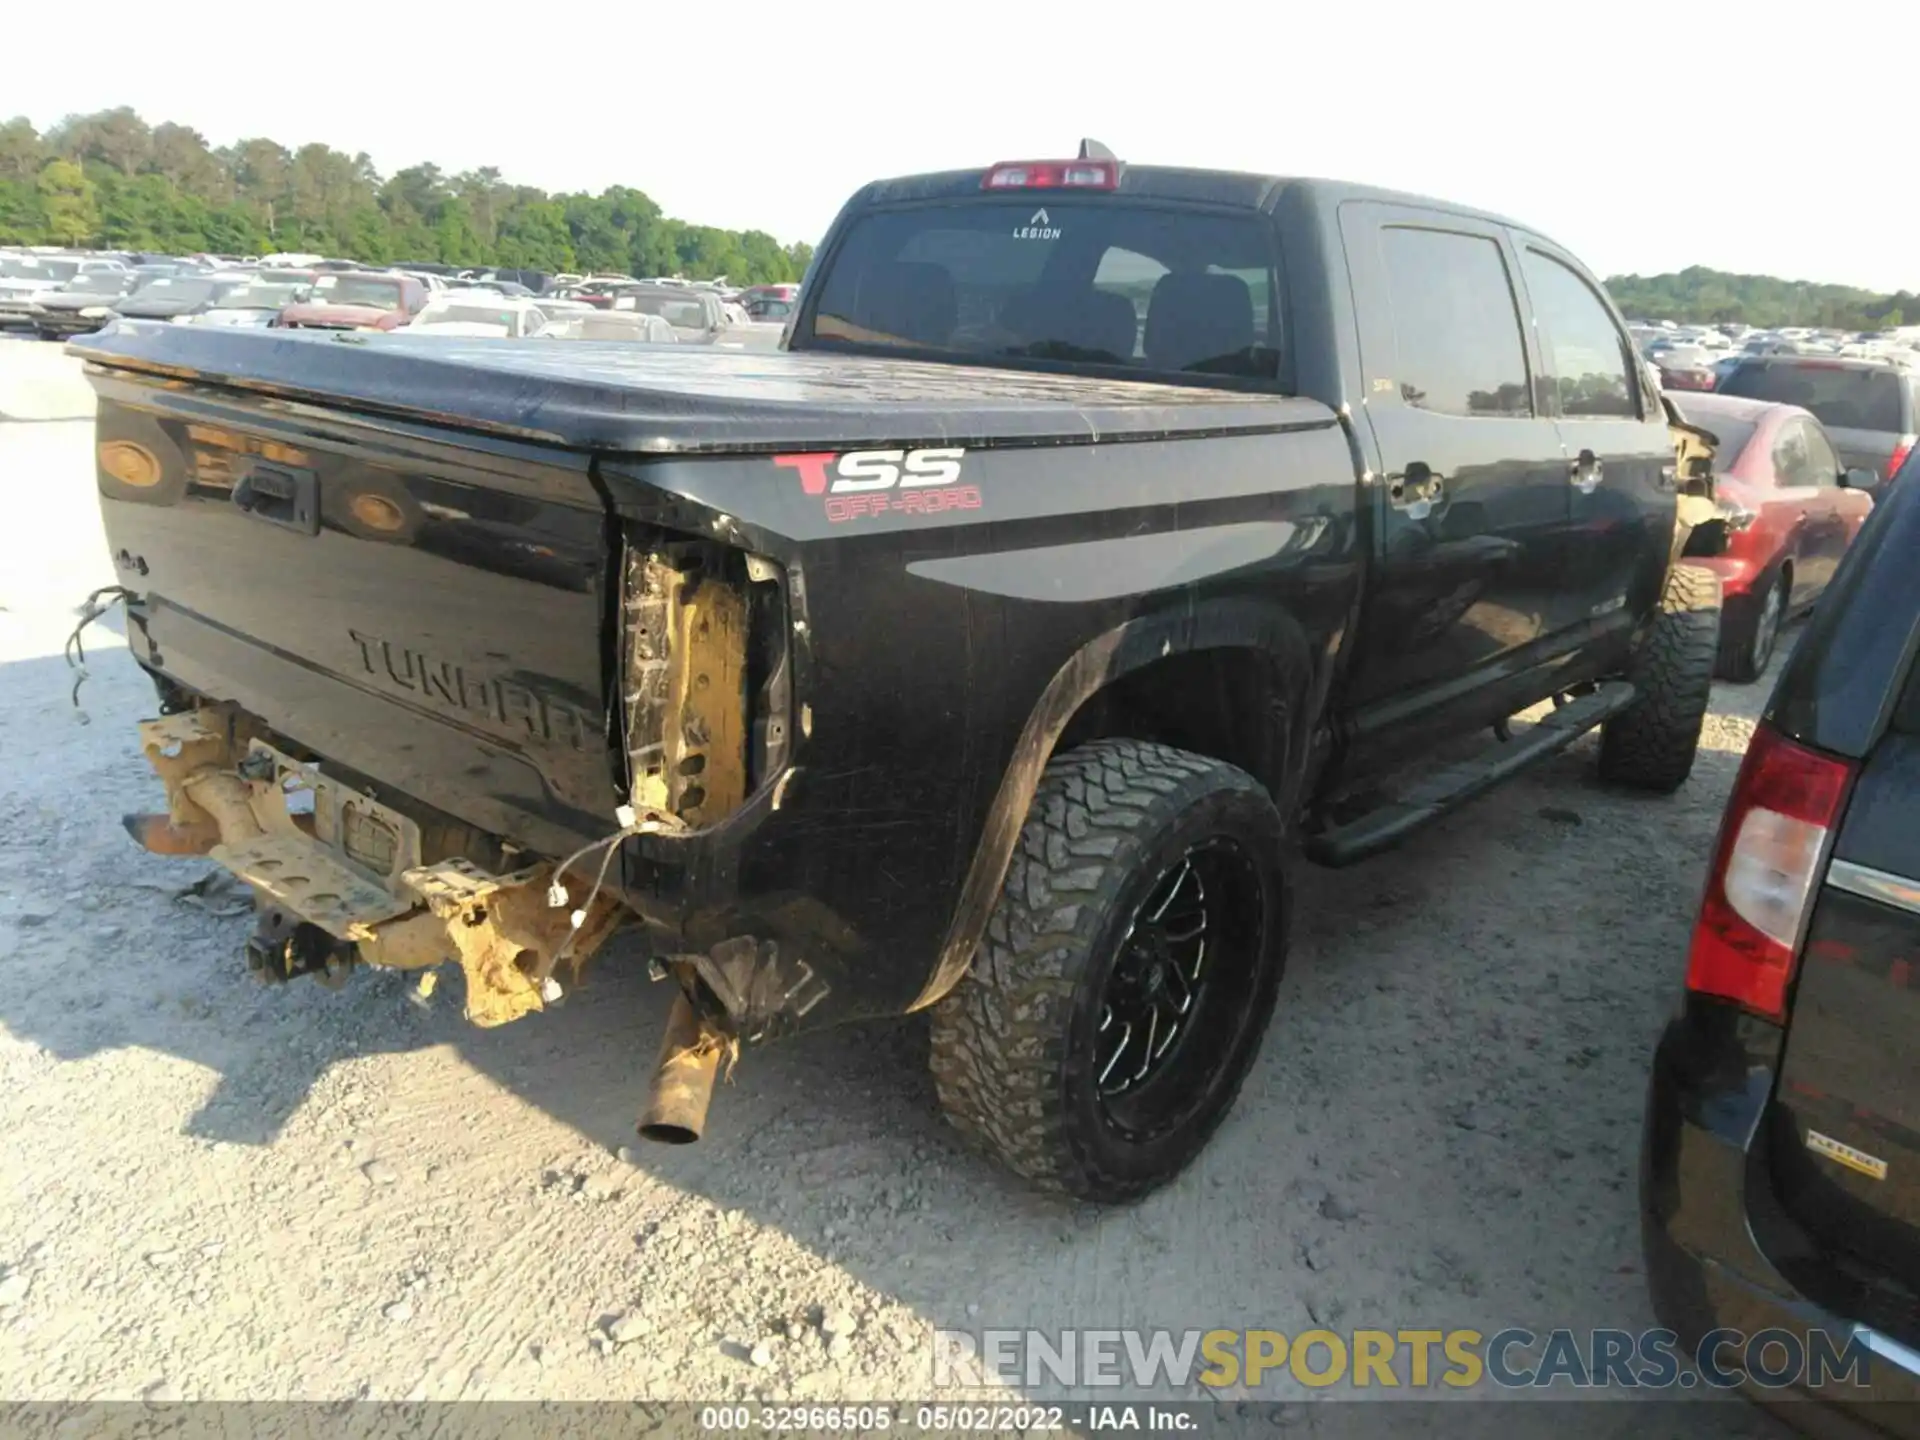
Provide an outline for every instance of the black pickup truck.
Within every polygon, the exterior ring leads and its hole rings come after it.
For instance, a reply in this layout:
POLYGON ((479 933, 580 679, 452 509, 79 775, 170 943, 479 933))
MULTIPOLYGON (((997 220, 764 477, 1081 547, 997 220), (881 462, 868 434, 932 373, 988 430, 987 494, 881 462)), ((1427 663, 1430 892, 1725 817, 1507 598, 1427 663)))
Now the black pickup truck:
POLYGON ((141 731, 169 805, 126 824, 152 851, 215 856, 261 897, 249 961, 266 977, 459 963, 469 1018, 493 1025, 551 1003, 613 930, 631 923, 677 996, 640 1129, 657 1140, 697 1139, 721 1056, 791 1030, 930 1009, 938 1094, 957 1124, 1030 1181, 1089 1199, 1128 1199, 1177 1174, 1224 1117, 1259 1046, 1283 974, 1293 860, 1342 865, 1372 853, 1597 726, 1602 776, 1657 793, 1680 787, 1692 767, 1716 649, 1718 585, 1681 558, 1724 543, 1711 496, 1711 436, 1678 425, 1598 283, 1569 253, 1525 227, 1447 204, 1327 182, 1124 165, 1088 146, 1080 158, 876 182, 850 201, 823 242, 780 353, 130 326, 76 345, 99 397, 97 477, 137 658, 157 684, 160 714, 141 731))

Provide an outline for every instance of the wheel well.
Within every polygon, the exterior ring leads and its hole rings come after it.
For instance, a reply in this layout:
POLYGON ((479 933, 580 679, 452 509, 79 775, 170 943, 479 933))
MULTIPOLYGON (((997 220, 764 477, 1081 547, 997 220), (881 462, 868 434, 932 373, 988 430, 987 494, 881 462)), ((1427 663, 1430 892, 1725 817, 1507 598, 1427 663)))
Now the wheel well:
POLYGON ((1117 678, 1090 696, 1072 716, 1053 748, 1056 755, 1095 738, 1129 738, 1154 741, 1225 761, 1251 774, 1277 798, 1282 790, 1287 758, 1289 702, 1275 666, 1261 651, 1224 647, 1170 655, 1117 678))

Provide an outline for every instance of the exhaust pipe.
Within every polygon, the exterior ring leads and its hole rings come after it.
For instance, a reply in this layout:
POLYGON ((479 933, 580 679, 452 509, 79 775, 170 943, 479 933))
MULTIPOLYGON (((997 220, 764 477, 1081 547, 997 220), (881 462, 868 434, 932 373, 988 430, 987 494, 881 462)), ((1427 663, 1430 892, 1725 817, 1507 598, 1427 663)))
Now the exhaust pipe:
POLYGON ((722 1054, 729 1048, 726 1039, 706 1024, 683 992, 676 995, 668 1020, 647 1105, 637 1126, 640 1137, 663 1144, 684 1145, 696 1142, 702 1134, 722 1054))
POLYGON ((165 813, 132 813, 122 816, 122 825, 133 839, 150 853, 165 856, 198 856, 208 854, 221 840, 216 827, 205 825, 180 827, 165 813))

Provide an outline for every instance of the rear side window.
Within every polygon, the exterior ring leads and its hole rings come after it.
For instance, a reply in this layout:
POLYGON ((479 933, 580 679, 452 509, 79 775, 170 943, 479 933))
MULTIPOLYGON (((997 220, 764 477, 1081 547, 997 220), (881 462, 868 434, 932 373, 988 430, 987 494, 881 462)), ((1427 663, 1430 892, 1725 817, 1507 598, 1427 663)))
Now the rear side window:
POLYGON ((1774 443, 1772 457, 1775 474, 1779 485, 1790 487, 1808 487, 1814 485, 1814 464, 1805 427, 1797 421, 1788 421, 1781 426, 1774 443))
POLYGON ((1396 344, 1396 379, 1403 402, 1412 407, 1456 416, 1515 417, 1532 415, 1525 352, 1514 295, 1500 248, 1492 238, 1455 232, 1390 225, 1380 231, 1381 257, 1386 271, 1396 344))
POLYGON ((1771 362, 1742 364, 1722 380, 1718 390, 1722 393, 1796 405, 1811 412, 1830 428, 1903 433, 1902 377, 1895 371, 1843 366, 1828 362, 1771 362))
MULTIPOLYGON (((1523 252, 1522 263, 1535 312, 1541 326, 1544 351, 1563 415, 1571 417, 1638 417, 1635 389, 1627 363, 1627 344, 1601 300, 1577 273, 1552 257, 1530 248, 1523 252)), ((1662 356, 1663 363, 1674 363, 1690 352, 1684 363, 1703 366, 1712 363, 1705 351, 1693 346, 1682 352, 1676 348, 1673 362, 1662 356)))
POLYGON ((1064 199, 1030 196, 1015 204, 995 197, 867 213, 854 221, 820 277, 810 339, 835 348, 932 350, 979 359, 1030 359, 1119 367, 1153 378, 1208 376, 1240 381, 1276 381, 1285 347, 1271 225, 1264 216, 1133 205, 1119 197, 1064 199))

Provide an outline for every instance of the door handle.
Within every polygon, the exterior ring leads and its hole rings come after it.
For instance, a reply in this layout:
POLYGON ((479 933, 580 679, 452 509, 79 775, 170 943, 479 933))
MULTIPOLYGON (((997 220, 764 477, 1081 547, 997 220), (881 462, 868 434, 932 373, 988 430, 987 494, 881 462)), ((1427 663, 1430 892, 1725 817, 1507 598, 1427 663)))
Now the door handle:
POLYGON ((1424 520, 1436 505, 1444 500, 1446 480, 1425 462, 1415 461, 1408 463, 1404 471, 1387 475, 1389 502, 1396 509, 1403 511, 1413 520, 1424 520))
POLYGON ((1585 494, 1591 494, 1604 479, 1604 466, 1590 449, 1583 449, 1569 465, 1571 483, 1585 494))
POLYGON ((307 535, 317 536, 320 529, 317 475, 313 471, 256 461, 234 486, 231 498, 235 508, 250 517, 307 535))

